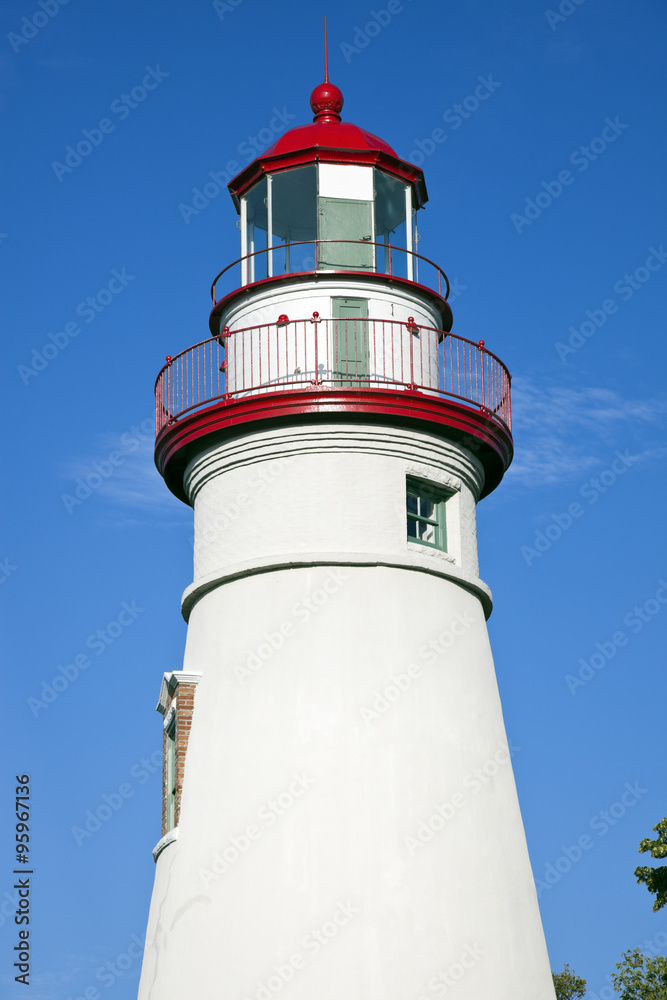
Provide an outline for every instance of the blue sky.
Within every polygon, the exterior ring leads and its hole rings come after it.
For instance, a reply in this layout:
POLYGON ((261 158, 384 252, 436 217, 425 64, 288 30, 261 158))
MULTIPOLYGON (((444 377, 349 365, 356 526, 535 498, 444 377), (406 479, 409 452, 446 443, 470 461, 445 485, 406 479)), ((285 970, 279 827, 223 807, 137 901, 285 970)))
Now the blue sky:
MULTIPOLYGON (((12 902, 14 774, 31 773, 33 855, 32 1000, 72 1000, 93 985, 112 1000, 134 998, 153 877, 151 849, 159 837, 161 723, 154 710, 163 671, 181 668, 185 633, 178 602, 192 575, 191 511, 170 496, 152 465, 152 385, 165 357, 207 337, 210 279, 238 254, 237 216, 225 190, 194 216, 182 210, 211 176, 245 166, 253 136, 264 147, 278 112, 292 126, 310 121, 309 93, 322 78, 321 15, 329 13, 331 78, 345 94, 343 117, 383 137, 403 157, 422 164, 431 198, 420 219, 421 251, 444 268, 455 286, 454 332, 486 343, 513 372, 516 459, 501 487, 478 507, 481 575, 494 591, 495 610, 489 624, 509 737, 533 868, 543 887, 540 902, 552 969, 569 962, 588 981, 590 997, 611 998, 606 978, 625 949, 644 943, 665 954, 667 911, 651 913, 652 897, 634 881, 638 842, 666 812, 664 722, 666 605, 654 596, 667 576, 664 509, 665 403, 665 43, 667 10, 660 0, 588 0, 549 6, 539 2, 441 4, 431 0, 370 4, 339 0, 334 11, 316 0, 167 3, 23 2, 2 5, 2 109, 8 146, 3 165, 5 200, 0 223, 4 278, 4 510, 0 573, 5 643, 5 729, 1 771, 0 900, 12 902), (117 806, 93 836, 76 835, 87 814, 109 800, 117 806), (73 677, 50 705, 34 705, 62 666, 73 677), (99 484, 75 504, 77 478, 97 471, 99 484), (79 164, 64 157, 86 134, 92 148, 79 164), (127 104, 122 96, 145 83, 145 98, 127 104), (473 106, 481 77, 487 94, 473 106)), ((23 995, 11 972, 17 931, 0 906, 0 981, 6 997, 23 995)))

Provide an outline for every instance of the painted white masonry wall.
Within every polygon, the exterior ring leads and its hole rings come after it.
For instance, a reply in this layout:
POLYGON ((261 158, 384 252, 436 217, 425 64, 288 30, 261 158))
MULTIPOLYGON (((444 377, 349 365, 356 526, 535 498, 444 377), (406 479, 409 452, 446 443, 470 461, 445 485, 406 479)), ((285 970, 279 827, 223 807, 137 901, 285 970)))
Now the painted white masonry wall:
POLYGON ((268 1000, 278 993, 294 1000, 421 1000, 449 975, 456 1000, 554 1000, 553 987, 517 799, 484 615, 487 591, 477 578, 474 504, 482 471, 470 453, 427 433, 372 426, 306 425, 239 436, 203 451, 186 472, 196 518, 195 581, 184 604, 190 616, 184 670, 201 671, 186 764, 179 837, 159 855, 138 1000, 268 1000), (454 492, 447 508, 452 558, 406 542, 404 495, 406 474, 438 481, 454 492))
POLYGON ((478 578, 475 502, 483 483, 483 470, 472 454, 431 433, 406 429, 367 425, 336 423, 277 428, 239 435, 220 446, 209 446, 189 465, 183 480, 195 512, 194 581, 185 601, 212 582, 238 572, 276 564, 291 564, 295 560, 322 561, 383 558, 424 565, 469 581, 489 594, 478 578), (406 540, 405 490, 407 476, 428 480, 452 494, 446 505, 448 548, 447 554, 406 540))
POLYGON ((455 965, 464 954, 478 956, 455 988, 460 1000, 540 1000, 553 995, 530 866, 527 855, 483 614, 477 598, 456 584, 430 575, 385 567, 315 567, 252 575, 210 592, 191 611, 185 667, 202 669, 186 766, 179 838, 160 855, 147 941, 141 1000, 255 998, 261 985, 295 954, 304 960, 284 992, 295 1000, 402 1000, 429 995, 428 981, 455 965), (335 916, 341 901, 355 911, 325 947, 314 952, 310 934, 335 916), (428 647, 441 636, 442 653, 428 647))
POLYGON ((369 299, 368 317, 405 322, 412 315, 417 323, 440 329, 441 323, 440 316, 428 298, 420 294, 415 287, 408 289, 379 280, 368 280, 359 275, 342 274, 338 277, 331 277, 331 272, 327 272, 327 278, 322 280, 315 279, 297 284, 293 282, 283 285, 275 283, 254 288, 245 295, 237 297, 221 316, 220 331, 226 326, 236 329, 276 322, 281 313, 287 314, 290 320, 309 319, 316 310, 321 317, 330 318, 332 314, 332 297, 353 297, 369 299))

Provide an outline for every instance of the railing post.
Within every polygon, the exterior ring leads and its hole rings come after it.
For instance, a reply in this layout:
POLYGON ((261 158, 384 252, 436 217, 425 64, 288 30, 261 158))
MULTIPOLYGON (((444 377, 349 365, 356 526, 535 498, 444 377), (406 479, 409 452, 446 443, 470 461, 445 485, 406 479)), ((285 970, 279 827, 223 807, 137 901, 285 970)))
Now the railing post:
MULTIPOLYGON (((214 339, 216 344, 216 357, 215 364, 217 368, 217 383, 218 395, 225 399, 228 399, 228 383, 227 360, 227 342, 230 335, 230 326, 225 326, 220 334, 214 339), (224 393, 220 394, 220 378, 221 374, 224 379, 225 389, 224 393), (221 359, 220 355, 221 349, 224 353, 224 357, 221 359)), ((211 392, 213 388, 213 384, 211 380, 211 392)), ((211 352, 211 358, 213 357, 211 352)))
POLYGON ((484 410, 486 408, 485 397, 485 376, 484 363, 485 357, 484 344, 485 344, 484 340, 479 340, 478 345, 480 356, 481 378, 481 385, 482 401, 481 405, 484 410))
POLYGON ((167 367, 166 371, 167 381, 167 398, 168 404, 166 408, 167 418, 167 423, 169 423, 171 412, 172 414, 171 399, 171 376, 172 356, 166 356, 167 367))
POLYGON ((506 388, 507 410, 507 418, 506 423, 511 433, 512 424, 511 401, 511 375, 508 371, 505 376, 506 378, 506 388))
POLYGON ((320 321, 319 312, 314 310, 310 322, 313 326, 315 347, 314 351, 315 361, 314 360, 315 368, 315 376, 314 383, 317 387, 320 383, 320 379, 318 363, 319 335, 318 326, 320 321))
POLYGON ((162 411, 162 388, 163 372, 159 378, 156 386, 155 401, 155 436, 157 437, 161 429, 162 411))

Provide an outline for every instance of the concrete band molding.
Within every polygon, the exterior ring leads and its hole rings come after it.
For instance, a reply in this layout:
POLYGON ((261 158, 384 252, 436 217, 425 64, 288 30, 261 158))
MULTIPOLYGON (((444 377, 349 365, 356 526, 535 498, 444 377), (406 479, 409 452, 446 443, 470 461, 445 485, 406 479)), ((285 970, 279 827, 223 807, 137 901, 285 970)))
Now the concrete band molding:
POLYGON ((389 559, 379 554, 371 555, 358 555, 342 554, 337 558, 330 553, 310 553, 300 560, 289 559, 269 564, 261 561, 255 565, 249 563, 233 567, 223 574, 213 574, 208 578, 204 578, 187 588, 182 597, 181 609, 184 620, 188 621, 195 605, 201 598, 219 586, 256 574, 288 571, 294 569, 321 566, 337 566, 354 568, 367 567, 383 567, 406 569, 441 577, 452 581, 479 597, 487 621, 490 616, 493 606, 491 589, 478 578, 467 577, 458 567, 447 563, 440 553, 424 556, 412 551, 402 559, 397 558, 389 559))

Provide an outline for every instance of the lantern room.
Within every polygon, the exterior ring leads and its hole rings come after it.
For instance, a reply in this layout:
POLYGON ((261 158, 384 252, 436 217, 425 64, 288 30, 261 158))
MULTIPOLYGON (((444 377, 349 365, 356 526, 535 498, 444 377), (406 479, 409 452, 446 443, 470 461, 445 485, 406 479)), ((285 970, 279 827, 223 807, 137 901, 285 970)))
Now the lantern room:
POLYGON ((327 82, 315 88, 311 97, 313 124, 290 130, 228 185, 240 216, 242 273, 241 285, 284 274, 329 270, 392 274, 415 281, 414 240, 414 215, 427 199, 422 170, 400 159, 386 142, 350 123, 341 122, 343 99, 340 89, 327 82))
MULTIPOLYGON (((279 273, 314 269, 315 262, 318 270, 355 270, 388 273, 390 247, 411 252, 413 203, 411 186, 373 166, 319 162, 310 165, 268 173, 240 198, 241 256, 249 261, 242 280, 244 284, 279 273), (316 263, 314 252, 316 241, 318 250, 316 263)), ((410 258, 403 253, 404 277, 409 277, 410 258)))

